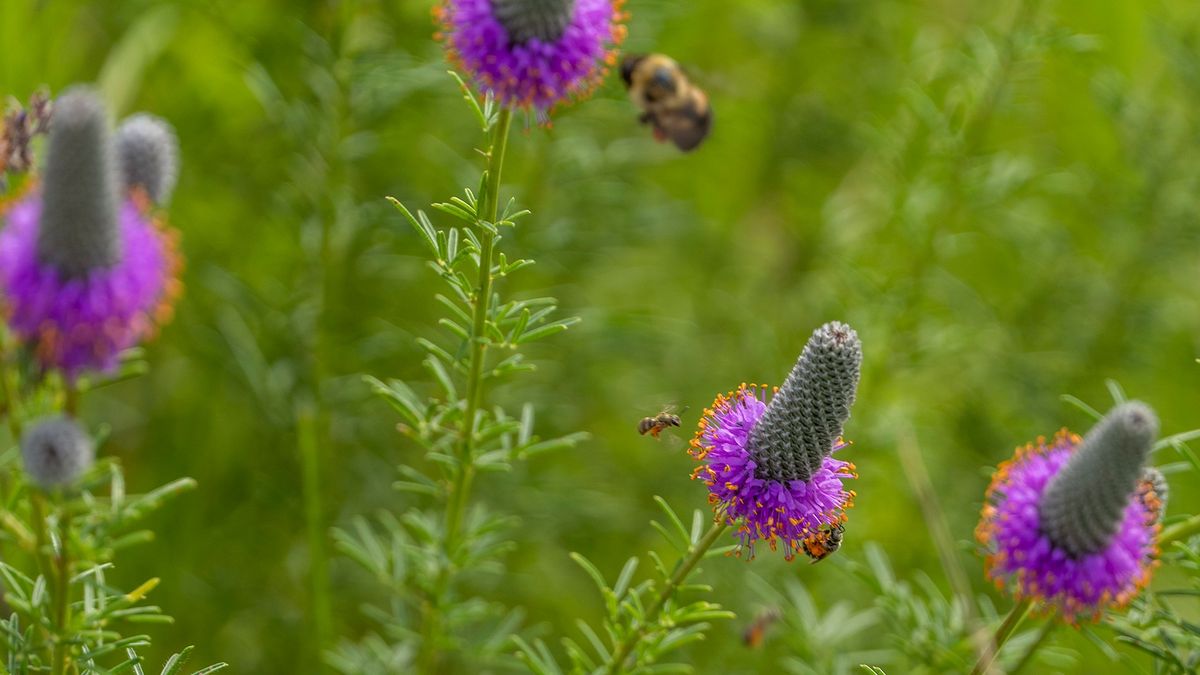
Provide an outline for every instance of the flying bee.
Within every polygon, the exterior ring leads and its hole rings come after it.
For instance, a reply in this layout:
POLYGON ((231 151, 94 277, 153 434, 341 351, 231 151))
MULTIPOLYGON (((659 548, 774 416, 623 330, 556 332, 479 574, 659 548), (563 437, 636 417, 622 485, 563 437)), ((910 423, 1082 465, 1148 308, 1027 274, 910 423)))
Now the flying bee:
POLYGON ((653 417, 645 417, 638 423, 638 432, 642 435, 651 434, 654 438, 659 438, 660 433, 668 427, 677 427, 681 426, 680 416, 673 411, 673 407, 669 407, 653 417))
POLYGON ((781 612, 775 608, 766 608, 759 612, 753 621, 746 628, 743 632, 743 641, 746 646, 753 649, 761 647, 765 640, 768 629, 781 618, 781 612))
POLYGON ((829 527, 829 529, 820 531, 814 535, 801 541, 801 545, 805 554, 812 558, 811 563, 814 564, 821 561, 838 550, 842 543, 844 532, 844 525, 839 523, 829 527))
POLYGON ((640 123, 652 125, 655 139, 661 142, 669 139, 682 151, 692 151, 708 136, 712 121, 712 111, 707 94, 692 83, 673 59, 662 54, 628 55, 622 62, 621 73, 631 99, 642 111, 638 119, 640 123))

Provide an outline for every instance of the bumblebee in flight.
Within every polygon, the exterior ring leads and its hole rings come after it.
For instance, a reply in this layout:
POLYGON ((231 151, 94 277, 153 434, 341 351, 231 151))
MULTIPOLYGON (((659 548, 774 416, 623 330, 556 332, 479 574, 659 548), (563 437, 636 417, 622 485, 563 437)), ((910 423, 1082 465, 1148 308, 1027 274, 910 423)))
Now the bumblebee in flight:
POLYGON ((639 121, 652 126, 656 140, 662 142, 669 139, 682 151, 692 151, 709 135, 712 122, 712 111, 707 94, 691 82, 674 60, 662 54, 628 55, 622 63, 621 74, 632 101, 642 110, 639 121))

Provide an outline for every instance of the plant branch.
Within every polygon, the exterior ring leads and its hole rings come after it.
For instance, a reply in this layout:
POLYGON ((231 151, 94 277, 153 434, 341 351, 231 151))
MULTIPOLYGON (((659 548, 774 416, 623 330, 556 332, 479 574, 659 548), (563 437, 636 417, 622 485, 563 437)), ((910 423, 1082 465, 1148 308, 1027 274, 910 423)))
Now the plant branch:
POLYGON ((1023 653, 1013 666, 1008 670, 1008 675, 1015 675, 1027 664, 1057 626, 1060 623, 1051 619, 1046 621, 1040 629, 1035 639, 1023 653))
POLYGON ((479 256, 478 282, 475 297, 473 323, 470 339, 470 362, 466 387, 466 405, 461 424, 458 458, 460 467, 451 493, 447 512, 445 538, 447 555, 454 548, 465 512, 467 500, 475 470, 473 461, 475 420, 482 400, 482 374, 486 352, 486 323, 490 310, 493 277, 492 268, 495 235, 493 231, 498 212, 498 195, 513 110, 503 107, 494 126, 488 157, 486 189, 478 206, 477 217, 490 223, 491 227, 481 227, 479 234, 481 249, 479 256))
POLYGON ((0 393, 3 397, 4 414, 7 419, 7 423, 14 442, 19 442, 22 430, 20 420, 17 394, 9 378, 8 355, 7 349, 8 345, 7 334, 2 334, 0 338, 0 393))
POLYGON ((972 670, 970 675, 982 675, 990 669, 1000 650, 1028 613, 1032 603, 1028 600, 1021 600, 1016 603, 1004 621, 997 629, 984 654, 982 654, 972 670))
POLYGON ((320 487, 320 453, 317 414, 310 406, 302 406, 295 412, 297 439, 302 464, 304 509, 310 559, 309 570, 312 597, 311 606, 314 635, 318 653, 330 644, 331 626, 331 604, 325 547, 325 532, 322 523, 322 513, 320 487))
MULTIPOLYGON (((59 544, 55 562, 57 577, 54 599, 54 624, 58 633, 54 648, 53 661, 53 674, 66 675, 69 662, 67 640, 69 620, 70 572, 70 561, 68 544, 70 532, 70 513, 63 508, 59 525, 59 544)), ((50 527, 48 521, 45 526, 50 527)))
POLYGON ((470 356, 465 392, 465 405, 460 427, 457 451, 458 466, 449 493, 446 510, 442 552, 444 559, 432 595, 421 602, 422 623, 420 657, 421 671, 427 673, 436 671, 441 627, 441 610, 439 606, 450 582, 453 556, 457 548, 475 471, 474 457, 475 421, 483 399, 483 369, 486 356, 486 327, 491 308, 495 228, 499 207, 499 188, 513 112, 506 107, 501 109, 493 126, 487 157, 486 183, 476 208, 480 243, 477 286, 475 290, 471 333, 469 342, 470 356))
POLYGON ((1195 535, 1200 534, 1200 514, 1194 514, 1186 520, 1175 524, 1163 530, 1159 538, 1159 545, 1162 549, 1174 542, 1186 540, 1195 535))
POLYGON ((655 600, 646 611, 640 625, 635 625, 618 646, 608 664, 607 672, 613 675, 622 672, 626 660, 636 645, 644 635, 650 624, 656 621, 660 612, 722 533, 729 527, 728 522, 723 519, 714 524, 703 536, 691 546, 686 557, 677 564, 675 571, 655 600))
POLYGON ((901 464, 915 493, 940 560, 950 586, 961 605, 968 623, 973 623, 975 619, 973 599, 969 580, 957 556, 953 537, 924 462, 914 431, 910 428, 905 428, 899 438, 898 448, 901 464))

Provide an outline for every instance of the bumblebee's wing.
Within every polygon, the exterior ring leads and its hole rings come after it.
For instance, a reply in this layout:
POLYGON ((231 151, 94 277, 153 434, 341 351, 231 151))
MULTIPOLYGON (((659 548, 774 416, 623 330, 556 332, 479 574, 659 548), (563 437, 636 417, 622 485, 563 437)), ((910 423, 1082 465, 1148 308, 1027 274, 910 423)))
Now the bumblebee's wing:
POLYGON ((689 104, 667 114, 658 115, 656 119, 657 127, 681 150, 686 152, 695 149, 709 135, 712 122, 712 112, 707 103, 707 96, 697 90, 695 99, 689 102, 689 104))

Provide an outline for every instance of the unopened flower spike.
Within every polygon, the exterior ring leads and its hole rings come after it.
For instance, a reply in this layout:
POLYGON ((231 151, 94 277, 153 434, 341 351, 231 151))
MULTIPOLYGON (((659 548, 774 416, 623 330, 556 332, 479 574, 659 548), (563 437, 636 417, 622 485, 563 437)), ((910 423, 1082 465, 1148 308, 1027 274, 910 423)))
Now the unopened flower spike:
POLYGON ((625 36, 623 0, 443 0, 434 11, 449 58, 454 65, 469 74, 481 89, 493 95, 502 106, 532 110, 543 122, 549 110, 557 105, 589 96, 616 60, 615 48, 625 36))
POLYGON ((45 489, 70 485, 93 464, 95 452, 93 439, 72 418, 62 416, 39 420, 22 436, 20 445, 25 471, 33 483, 45 489))
POLYGON ((716 516, 738 526, 739 547, 753 557, 757 540, 765 540, 773 551, 781 541, 788 560, 803 552, 817 559, 837 549, 854 493, 845 489, 843 480, 856 477, 853 464, 833 458, 832 454, 849 445, 840 437, 855 397, 862 357, 861 343, 855 331, 844 323, 830 322, 814 332, 782 387, 774 391, 763 385, 744 385, 727 395, 718 396, 712 407, 704 412, 690 452, 701 463, 693 477, 706 481, 716 516))
POLYGON ((69 380, 88 369, 108 371, 117 366, 120 353, 150 336, 169 316, 179 288, 175 235, 161 226, 144 196, 122 194, 117 177, 118 166, 104 106, 93 90, 77 87, 67 91, 55 102, 40 190, 35 188, 1 212, 5 226, 0 233, 0 288, 12 331, 29 347, 44 369, 60 369, 69 380))
POLYGON ((168 202, 177 178, 179 161, 178 140, 171 125, 159 117, 143 113, 132 115, 122 122, 116 133, 117 155, 125 191, 142 189, 154 203, 162 205, 168 202))
POLYGON ((1128 402, 1115 407, 1082 439, 1063 430, 1049 444, 1043 439, 1019 449, 1013 459, 1002 464, 994 475, 976 534, 987 555, 987 573, 1002 587, 1008 587, 1018 599, 1030 599, 1044 610, 1056 610, 1067 623, 1098 619, 1105 609, 1123 607, 1148 583, 1158 555, 1156 542, 1165 505, 1166 485, 1160 473, 1145 466, 1159 429, 1155 412, 1141 402, 1128 402))

